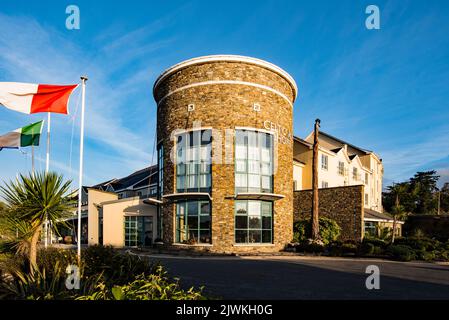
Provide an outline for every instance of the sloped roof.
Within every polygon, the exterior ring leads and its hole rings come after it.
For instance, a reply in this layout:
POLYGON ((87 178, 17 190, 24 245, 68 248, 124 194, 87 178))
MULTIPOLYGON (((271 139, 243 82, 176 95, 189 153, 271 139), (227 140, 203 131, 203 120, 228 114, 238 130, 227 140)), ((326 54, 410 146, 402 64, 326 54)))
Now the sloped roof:
POLYGON ((360 152, 365 154, 369 154, 373 152, 372 151, 358 147, 352 144, 340 139, 333 136, 323 131, 320 131, 319 134, 327 137, 341 144, 341 145, 345 145, 345 144, 349 147, 354 149, 360 152))
POLYGON ((110 184, 113 188, 116 191, 123 190, 129 188, 138 183, 143 182, 144 182, 146 178, 148 178, 147 185, 149 182, 149 178, 152 173, 157 171, 157 165, 154 165, 137 171, 123 178, 118 179, 111 183, 110 184))
POLYGON ((393 217, 389 214, 385 212, 384 213, 380 212, 370 209, 364 208, 364 218, 367 219, 383 220, 388 221, 393 221, 393 217))

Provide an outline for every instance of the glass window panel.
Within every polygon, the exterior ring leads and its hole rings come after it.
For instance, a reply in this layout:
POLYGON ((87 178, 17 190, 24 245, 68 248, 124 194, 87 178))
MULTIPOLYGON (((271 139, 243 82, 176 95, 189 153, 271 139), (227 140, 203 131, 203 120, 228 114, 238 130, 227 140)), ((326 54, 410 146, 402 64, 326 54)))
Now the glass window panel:
POLYGON ((260 151, 258 147, 257 146, 253 147, 252 146, 248 147, 248 159, 255 160, 259 160, 260 158, 260 151))
POLYGON ((246 160, 236 160, 236 171, 239 172, 246 172, 246 160))
POLYGON ((235 242, 238 243, 247 243, 248 241, 248 231, 246 230, 236 230, 235 233, 235 242))
POLYGON ((211 237, 210 230, 200 230, 200 243, 211 243, 211 237))
POLYGON ((185 175, 186 173, 186 165, 183 163, 181 163, 177 165, 177 175, 185 175))
POLYGON ((235 154, 236 159, 246 159, 247 157, 247 147, 245 146, 240 145, 236 145, 236 156, 235 154))
POLYGON ((245 216, 236 216, 235 218, 236 223, 235 228, 238 229, 247 229, 248 227, 248 218, 245 214, 245 216))
POLYGON ((189 229, 188 234, 188 240, 193 240, 194 242, 198 242, 198 233, 199 233, 197 229, 196 230, 192 229, 189 229))
POLYGON ((261 209, 261 202, 259 201, 248 201, 248 215, 260 215, 261 209))
POLYGON ((248 217, 249 223, 249 229, 261 229, 262 225, 261 217, 259 216, 250 216, 248 217))
POLYGON ((210 204, 207 202, 202 202, 201 205, 201 210, 200 214, 203 215, 210 215, 210 204))
POLYGON ((262 219, 262 229, 271 229, 272 227, 271 221, 271 217, 267 216, 263 216, 262 219))
POLYGON ((209 216, 200 216, 200 229, 210 229, 210 227, 211 217, 209 216))
POLYGON ((187 202, 188 215, 198 215, 198 202, 196 201, 191 201, 187 202))
POLYGON ((271 176, 262 176, 262 188, 268 190, 272 189, 271 188, 271 176))
POLYGON ((260 172, 260 162, 258 161, 253 160, 249 160, 248 163, 248 173, 255 174, 259 174, 260 172))
POLYGON ((262 230, 262 242, 265 243, 272 243, 272 234, 271 230, 262 230))
POLYGON ((235 185, 238 187, 247 187, 247 175, 245 174, 236 174, 235 179, 235 185))
POLYGON ((261 166, 262 169, 261 172, 263 175, 271 175, 271 165, 268 163, 262 163, 261 166))
POLYGON ((192 229, 198 229, 198 216, 195 216, 189 215, 187 220, 188 222, 188 226, 189 230, 192 229))
POLYGON ((270 151, 272 150, 263 148, 261 151, 262 155, 262 161, 267 162, 271 162, 271 158, 270 151))
POLYGON ((260 243, 261 241, 261 230, 249 230, 248 241, 250 243, 260 243))
POLYGON ((248 187, 253 188, 260 188, 261 183, 260 178, 260 176, 256 174, 249 174, 248 177, 248 187))
POLYGON ((247 213, 247 202, 245 201, 237 201, 235 202, 236 210, 236 214, 239 215, 246 215, 247 213))
POLYGON ((272 212, 272 203, 268 202, 262 202, 261 209, 262 209, 261 214, 263 215, 267 215, 271 216, 272 212))
POLYGON ((188 188, 191 189, 197 189, 198 187, 198 176, 194 175, 189 175, 188 178, 188 188))

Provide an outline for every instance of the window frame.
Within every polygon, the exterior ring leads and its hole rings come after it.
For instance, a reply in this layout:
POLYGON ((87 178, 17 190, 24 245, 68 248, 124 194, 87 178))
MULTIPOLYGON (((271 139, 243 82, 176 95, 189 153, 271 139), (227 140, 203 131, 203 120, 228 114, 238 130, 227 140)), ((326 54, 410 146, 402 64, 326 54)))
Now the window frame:
POLYGON ((328 171, 328 155, 326 155, 322 153, 321 156, 321 169, 327 171, 328 171), (326 159, 325 160, 325 161, 322 160, 326 159))
POLYGON ((196 192, 203 192, 212 193, 212 129, 198 129, 194 130, 185 131, 176 135, 175 146, 176 157, 175 166, 175 189, 177 193, 196 192), (205 134, 210 134, 209 139, 204 139, 205 134), (202 184, 203 180, 206 183, 202 184))
POLYGON ((203 245, 212 244, 212 206, 210 201, 190 200, 192 201, 181 201, 176 203, 175 239, 175 243, 182 244, 199 244, 203 245), (202 217, 208 217, 209 228, 201 228, 202 217), (201 241, 201 237, 202 231, 208 231, 208 235, 209 241, 201 241), (194 220, 193 217, 196 217, 196 228, 189 229, 189 220, 194 220), (196 204, 197 211, 194 215, 191 211, 190 213, 189 204, 197 203, 196 204), (206 214, 203 213, 202 208, 202 204, 207 204, 209 212, 206 214), (192 231, 196 233, 196 237, 192 243, 190 236, 192 231), (184 207, 184 213, 180 215, 180 209, 184 207), (181 229, 180 225, 181 217, 183 222, 183 226, 181 229), (180 237, 182 233, 184 236, 180 237))
POLYGON ((236 194, 244 192, 272 193, 274 189, 274 147, 275 141, 273 133, 256 129, 246 128, 235 129, 234 154, 234 173, 235 181, 234 186, 236 194), (265 150, 268 150, 268 160, 265 160, 267 155, 265 150), (239 139, 243 139, 243 144, 239 143, 239 139), (251 151, 257 150, 257 153, 251 153, 251 151), (255 145, 250 143, 256 141, 255 145), (263 187, 268 184, 268 188, 263 187), (265 146, 269 143, 269 147, 265 146), (243 135, 240 138, 239 134, 243 135))
POLYGON ((234 217, 234 243, 238 245, 248 245, 257 244, 266 245, 273 244, 274 238, 274 207, 273 202, 269 201, 253 200, 235 200, 234 217), (250 234, 255 235, 259 234, 260 241, 250 242, 250 234), (259 209, 257 215, 250 207, 250 203, 254 209, 254 205, 258 204, 259 209), (238 241, 238 233, 242 235, 246 234, 245 241, 238 241), (257 217, 259 226, 254 227, 255 220, 251 221, 251 219, 256 219, 257 217), (269 228, 264 227, 268 216, 269 218, 269 228), (264 241, 265 237, 269 233, 269 241, 264 241), (244 212, 241 212, 241 207, 245 207, 244 212), (263 211, 269 209, 269 213, 263 211), (242 227, 242 225, 247 227, 242 227))

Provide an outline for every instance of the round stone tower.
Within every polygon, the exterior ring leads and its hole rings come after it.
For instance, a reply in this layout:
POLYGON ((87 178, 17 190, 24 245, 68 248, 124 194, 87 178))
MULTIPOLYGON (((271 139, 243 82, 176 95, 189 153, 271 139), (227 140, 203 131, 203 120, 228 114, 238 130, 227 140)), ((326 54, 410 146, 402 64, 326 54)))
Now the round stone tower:
POLYGON ((236 252, 268 252, 279 251, 292 240, 293 216, 293 151, 292 120, 293 106, 297 93, 297 87, 293 78, 282 69, 266 61, 248 57, 229 55, 216 55, 191 59, 172 66, 160 75, 154 85, 153 92, 157 105, 157 129, 160 199, 160 235, 167 246, 225 253, 236 252))

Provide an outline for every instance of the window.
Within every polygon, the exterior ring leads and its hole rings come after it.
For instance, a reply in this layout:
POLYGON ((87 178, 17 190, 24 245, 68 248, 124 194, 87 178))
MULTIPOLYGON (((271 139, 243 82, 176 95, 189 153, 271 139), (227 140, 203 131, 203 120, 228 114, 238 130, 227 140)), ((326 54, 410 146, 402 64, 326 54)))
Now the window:
POLYGON ((328 156, 323 154, 321 156, 321 168, 324 170, 328 170, 328 156))
POLYGON ((161 143, 158 147, 158 191, 159 199, 163 194, 163 178, 164 160, 163 155, 164 151, 163 146, 161 143))
POLYGON ((368 185, 369 181, 369 177, 368 173, 365 173, 365 185, 368 185))
POLYGON ((272 243, 273 239, 272 236, 273 225, 272 218, 272 202, 264 201, 257 201, 250 200, 246 201, 235 201, 235 243, 272 243))
POLYGON ((176 224, 176 242, 188 244, 205 243, 211 243, 211 207, 209 201, 187 201, 183 202, 176 203, 176 211, 177 215, 176 224))
POLYGON ((324 181, 322 181, 321 187, 324 188, 328 188, 329 185, 328 182, 324 181))
POLYGON ((243 192, 272 192, 273 188, 273 167, 273 138, 271 134, 254 131, 236 130, 235 145, 235 183, 236 193, 243 192))
POLYGON ((153 221, 151 216, 126 216, 125 219, 125 227, 124 225, 125 233, 125 246, 131 247, 142 246, 149 246, 152 244, 153 232, 153 221))
POLYGON ((377 235, 377 223, 375 222, 366 221, 364 225, 365 227, 365 236, 372 237, 376 237, 377 235))
POLYGON ((211 192, 211 141, 212 139, 211 130, 197 130, 184 133, 177 136, 176 152, 177 156, 176 179, 176 184, 177 192, 211 192))
POLYGON ((368 205, 369 201, 369 194, 367 193, 365 193, 365 205, 368 205))
POLYGON ((344 175, 345 167, 343 162, 339 161, 338 166, 338 174, 343 176, 344 175))
POLYGON ((354 181, 358 181, 359 180, 358 177, 358 168, 354 167, 353 170, 353 179, 354 181))

